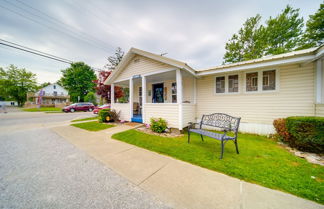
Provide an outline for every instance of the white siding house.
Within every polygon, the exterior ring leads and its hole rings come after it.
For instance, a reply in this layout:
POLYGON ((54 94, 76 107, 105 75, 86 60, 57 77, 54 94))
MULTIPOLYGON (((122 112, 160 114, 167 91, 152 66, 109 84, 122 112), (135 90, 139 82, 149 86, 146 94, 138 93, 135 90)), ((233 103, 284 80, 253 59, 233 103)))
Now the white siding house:
POLYGON ((37 92, 35 93, 29 93, 27 96, 27 101, 29 101, 33 104, 49 105, 64 104, 68 103, 70 98, 68 91, 59 85, 55 83, 56 84, 51 84, 43 88, 37 92), (41 99, 40 97, 41 95, 41 99))
POLYGON ((205 69, 195 70, 185 63, 141 50, 133 48, 129 51, 105 83, 114 86, 128 87, 130 91, 129 103, 119 103, 114 98, 114 88, 112 88, 112 108, 121 111, 121 119, 125 120, 149 123, 151 117, 160 117, 166 119, 170 127, 182 130, 190 122, 197 122, 203 114, 209 114, 217 112, 229 114, 241 118, 240 131, 264 134, 268 134, 274 131, 272 124, 274 119, 291 116, 324 116, 324 65, 323 61, 324 47, 318 47, 279 55, 264 57, 264 58, 205 69), (138 107, 135 113, 134 107, 138 107))

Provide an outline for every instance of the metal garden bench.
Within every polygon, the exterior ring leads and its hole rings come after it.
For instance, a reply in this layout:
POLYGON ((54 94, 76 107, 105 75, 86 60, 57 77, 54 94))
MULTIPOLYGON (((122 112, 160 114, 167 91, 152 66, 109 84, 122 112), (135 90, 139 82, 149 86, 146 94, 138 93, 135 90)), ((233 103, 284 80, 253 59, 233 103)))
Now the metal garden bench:
POLYGON ((220 113, 215 113, 213 114, 207 115, 203 115, 201 119, 200 123, 189 123, 188 130, 188 143, 190 143, 190 134, 191 132, 195 133, 200 134, 202 141, 204 141, 203 136, 207 136, 221 141, 221 150, 220 159, 222 159, 223 158, 224 146, 226 142, 230 140, 234 142, 236 149, 237 154, 239 154, 237 139, 238 130, 241 118, 231 116, 226 114, 220 113), (225 133, 218 133, 211 131, 203 129, 202 128, 203 124, 205 126, 215 127, 220 130, 224 132, 225 133), (233 132, 235 136, 228 136, 227 133, 229 132, 233 132), (196 125, 199 125, 199 128, 196 128, 196 125))

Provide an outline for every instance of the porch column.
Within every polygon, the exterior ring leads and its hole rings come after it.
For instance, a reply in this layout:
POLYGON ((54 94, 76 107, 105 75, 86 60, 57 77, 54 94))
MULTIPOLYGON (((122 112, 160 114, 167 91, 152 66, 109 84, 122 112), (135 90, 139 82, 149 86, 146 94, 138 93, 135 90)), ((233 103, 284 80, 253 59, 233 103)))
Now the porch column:
POLYGON ((130 78, 129 83, 129 98, 130 114, 130 122, 133 116, 133 78, 130 78))
POLYGON ((193 99, 193 103, 196 104, 197 102, 197 80, 194 76, 193 80, 194 78, 193 83, 194 92, 193 99))
POLYGON ((323 84, 322 75, 323 77, 322 72, 322 60, 320 59, 318 59, 316 65, 316 102, 317 104, 322 103, 322 82, 323 84))
POLYGON ((176 71, 176 77, 177 95, 178 113, 178 126, 179 130, 182 130, 183 116, 183 106, 182 102, 183 98, 182 94, 183 92, 182 87, 183 89, 182 82, 182 76, 181 71, 182 70, 178 69, 176 71))
POLYGON ((146 96, 146 78, 144 75, 142 78, 142 117, 143 123, 147 122, 145 120, 145 112, 146 96))
POLYGON ((111 107, 114 103, 115 101, 114 97, 115 99, 114 87, 116 86, 113 84, 111 84, 111 107))

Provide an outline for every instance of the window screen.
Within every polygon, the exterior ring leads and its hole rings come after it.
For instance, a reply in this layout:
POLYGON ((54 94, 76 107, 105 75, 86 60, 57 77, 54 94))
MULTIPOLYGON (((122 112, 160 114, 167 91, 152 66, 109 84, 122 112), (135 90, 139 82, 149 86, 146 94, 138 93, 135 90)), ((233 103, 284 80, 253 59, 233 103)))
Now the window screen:
POLYGON ((238 92, 238 75, 231 75, 229 76, 228 77, 228 92, 238 92))
POLYGON ((224 93, 225 91, 225 76, 221 76, 223 77, 216 77, 216 93, 224 93))
POLYGON ((276 86, 276 71, 274 70, 270 70, 268 71, 263 71, 263 87, 262 85, 263 90, 275 90, 276 86))
POLYGON ((258 73, 256 72, 252 73, 247 73, 246 76, 246 91, 258 91, 258 73))

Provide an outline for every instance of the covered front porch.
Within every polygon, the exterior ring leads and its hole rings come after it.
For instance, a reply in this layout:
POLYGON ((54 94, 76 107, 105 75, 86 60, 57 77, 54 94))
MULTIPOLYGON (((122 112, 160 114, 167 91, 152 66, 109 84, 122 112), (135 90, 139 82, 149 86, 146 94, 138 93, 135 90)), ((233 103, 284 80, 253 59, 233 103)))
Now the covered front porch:
POLYGON ((112 108, 120 112, 121 120, 130 121, 149 124, 151 118, 162 118, 166 120, 170 128, 176 128, 180 130, 187 126, 187 122, 195 121, 196 105, 196 79, 194 75, 182 69, 174 68, 138 75, 134 75, 130 78, 112 82, 111 90, 112 100, 112 108), (126 90, 125 91, 124 99, 116 98, 116 90, 121 88, 126 90))

